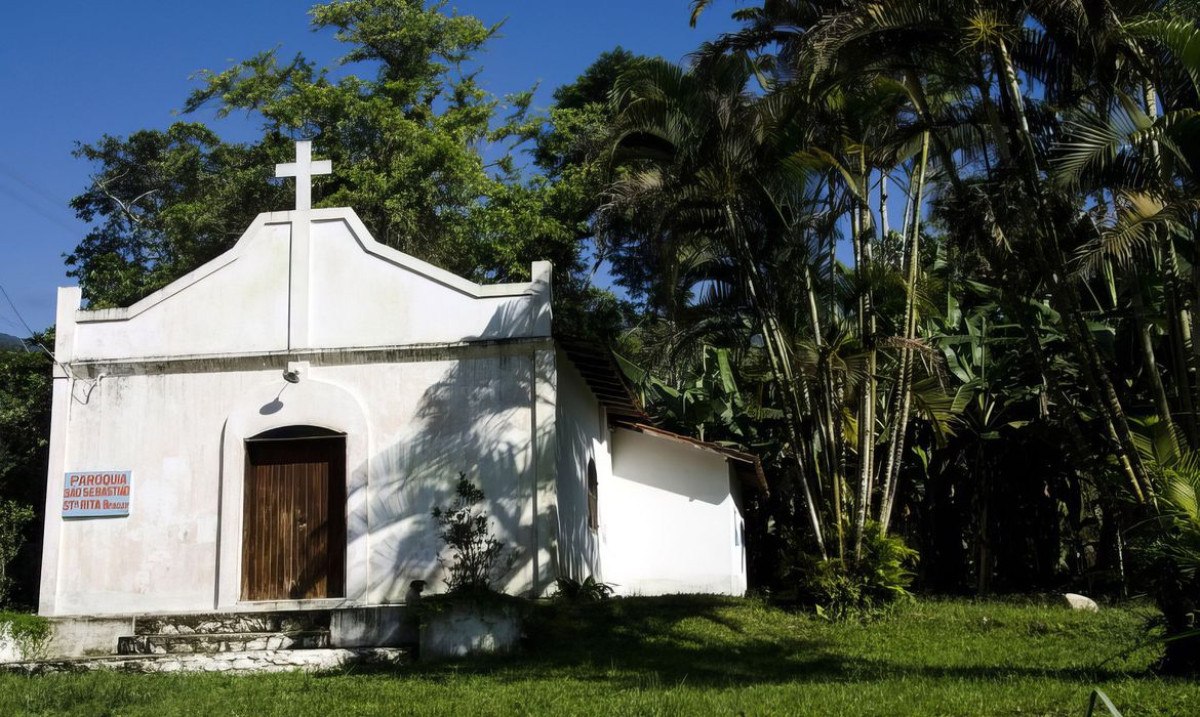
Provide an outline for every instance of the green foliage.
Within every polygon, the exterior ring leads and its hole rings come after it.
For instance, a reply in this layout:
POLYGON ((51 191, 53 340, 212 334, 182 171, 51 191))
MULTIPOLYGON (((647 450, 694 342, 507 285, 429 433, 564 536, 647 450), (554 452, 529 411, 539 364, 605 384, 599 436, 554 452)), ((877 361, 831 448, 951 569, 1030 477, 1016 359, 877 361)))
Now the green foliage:
POLYGON ((1192 581, 1200 571, 1200 454, 1181 450, 1173 427, 1152 418, 1139 421, 1140 427, 1137 439, 1142 456, 1155 478, 1161 500, 1156 518, 1149 525, 1153 527, 1154 541, 1149 547, 1156 559, 1167 560, 1177 565, 1179 577, 1192 581))
POLYGON ((455 492, 455 498, 447 507, 435 506, 430 513, 439 527, 439 537, 452 554, 448 561, 438 557, 449 574, 445 581, 450 593, 491 593, 497 565, 505 551, 504 544, 491 534, 487 515, 478 509, 485 500, 484 492, 469 480, 465 473, 460 473, 455 492))
POLYGON ((92 307, 126 305, 229 248, 257 213, 290 206, 290 185, 270 181, 274 163, 291 161, 291 136, 315 134, 314 153, 333 162, 334 174, 315 180, 314 206, 353 206, 378 241, 475 280, 517 280, 528 277, 530 261, 548 259, 556 265, 563 302, 572 300, 579 263, 576 218, 545 184, 520 176, 508 140, 531 136, 528 93, 501 100, 483 89, 473 60, 496 31, 471 16, 450 13, 445 1, 427 5, 420 0, 359 0, 316 5, 311 12, 314 30, 330 29, 347 50, 336 68, 320 68, 300 54, 287 60, 271 49, 221 71, 201 72, 201 86, 185 101, 184 114, 208 107, 219 117, 244 112, 262 119, 262 135, 246 144, 229 143, 198 122, 180 122, 163 131, 149 129, 80 146, 77 153, 96 166, 90 186, 71 203, 80 217, 96 227, 67 259, 92 307))
POLYGON ((10 575, 9 566, 22 548, 26 539, 26 527, 36 518, 33 509, 29 506, 9 500, 0 500, 0 606, 8 605, 9 593, 13 580, 10 575))
POLYGON ((24 657, 29 660, 38 659, 44 654, 47 645, 52 635, 52 628, 49 620, 40 616, 26 613, 8 612, 0 612, 0 633, 6 629, 24 657))
MULTIPOLYGON (((614 91, 614 177, 604 211, 616 275, 641 304, 642 318, 622 346, 652 411, 685 430, 737 441, 766 458, 772 494, 758 517, 757 536, 783 554, 800 548, 826 557, 856 555, 869 517, 921 547, 923 585, 946 590, 1044 589, 1074 582, 1096 589, 1129 589, 1122 536, 1162 494, 1134 445, 1129 416, 1152 412, 1178 427, 1179 442, 1200 449, 1200 355, 1193 351, 1200 221, 1194 168, 1200 159, 1195 2, 1110 3, 1103 17, 1057 2, 895 0, 887 3, 755 3, 734 13, 743 29, 705 44, 689 67, 647 60, 621 74, 614 91), (696 368, 709 348, 729 352, 743 402, 719 403, 725 382, 696 368), (754 413, 761 405, 779 412, 776 426, 754 413)), ((848 568, 827 566, 828 591, 857 602, 848 568)), ((715 4, 697 0, 696 14, 715 4)))
POLYGON ((764 377, 754 366, 752 354, 701 344, 688 354, 681 351, 676 356, 663 358, 660 367, 671 366, 665 378, 618 355, 618 364, 634 385, 643 404, 649 407, 664 424, 708 440, 754 446, 782 417, 780 410, 762 401, 764 377))
POLYGON ((1136 553, 1140 561, 1142 579, 1162 611, 1161 623, 1165 630, 1165 653, 1159 667, 1163 672, 1190 675, 1200 674, 1200 453, 1181 449, 1173 426, 1154 419, 1141 420, 1137 440, 1143 459, 1154 478, 1160 497, 1153 514, 1134 532, 1136 553))
POLYGON ((878 525, 870 524, 863 543, 861 558, 854 561, 837 559, 819 560, 808 557, 802 559, 793 573, 793 578, 797 583, 799 597, 802 602, 812 606, 820 616, 834 620, 872 617, 912 598, 908 590, 913 578, 912 568, 916 565, 918 555, 916 551, 908 547, 900 537, 881 535, 878 525))
MULTIPOLYGON (((606 174, 599 156, 602 152, 602 141, 607 138, 612 119, 609 97, 620 76, 645 59, 617 46, 613 51, 601 53, 574 82, 556 88, 553 94, 554 105, 550 113, 548 126, 539 128, 534 161, 552 176, 562 177, 573 171, 583 171, 592 174, 606 174)), ((594 210, 595 206, 587 206, 588 212, 594 210)))
MULTIPOLYGON (((618 47, 613 51, 602 53, 575 81, 555 89, 553 105, 540 121, 529 123, 518 135, 534 142, 532 156, 535 166, 545 174, 533 183, 544 203, 543 212, 556 218, 579 246, 586 247, 591 255, 592 275, 608 255, 598 244, 596 236, 597 212, 602 203, 611 174, 608 151, 613 117, 608 98, 620 74, 643 59, 618 47)), ((593 285, 592 276, 581 272, 568 283, 556 276, 556 299, 562 289, 570 300, 557 302, 555 308, 556 326, 574 337, 609 342, 635 321, 629 303, 609 291, 593 285)))
POLYGON ((553 597, 560 600, 573 603, 599 602, 609 599, 613 593, 613 587, 606 583, 596 581, 594 577, 589 575, 582 582, 569 577, 559 577, 556 582, 556 591, 553 597))
MULTIPOLYGON (((33 351, 0 351, 0 493, 29 501, 41 494, 31 484, 37 479, 44 481, 50 417, 50 402, 52 387, 51 360, 40 348, 33 351)), ((33 336, 32 340, 48 347, 53 348, 54 337, 51 331, 33 336)))
MULTIPOLYGON (((33 602, 39 576, 37 554, 40 524, 30 506, 44 506, 47 469, 52 387, 51 359, 40 348, 35 351, 0 351, 0 606, 13 602, 27 605, 33 602)), ((54 337, 51 331, 31 337, 33 341, 47 347, 53 347, 54 337)))
POLYGON ((258 212, 287 205, 288 191, 269 182, 275 161, 283 161, 289 145, 282 137, 272 136, 259 145, 233 145, 222 142, 216 133, 198 122, 177 122, 165 130, 140 130, 124 138, 105 135, 95 143, 78 146, 74 154, 99 167, 85 191, 70 202, 79 218, 95 226, 67 257, 68 275, 76 278, 92 308, 128 305, 228 249, 258 212))

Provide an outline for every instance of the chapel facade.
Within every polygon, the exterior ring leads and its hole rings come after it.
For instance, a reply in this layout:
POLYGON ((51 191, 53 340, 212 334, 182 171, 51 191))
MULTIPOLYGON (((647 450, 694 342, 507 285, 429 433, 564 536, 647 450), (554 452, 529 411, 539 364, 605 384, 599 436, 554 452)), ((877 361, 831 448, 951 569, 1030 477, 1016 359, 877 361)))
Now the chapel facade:
POLYGON ((442 588, 441 546, 430 510, 449 502, 460 472, 484 489, 492 532, 507 545, 508 567, 499 587, 512 595, 546 596, 558 577, 597 578, 627 595, 696 592, 739 594, 747 587, 741 491, 761 486, 761 471, 752 457, 660 430, 643 415, 605 350, 555 339, 551 325, 551 265, 535 261, 530 282, 479 285, 377 243, 351 208, 311 209, 308 176, 330 170, 301 142, 296 163, 280 166, 280 176, 297 176, 297 208, 259 215, 231 250, 128 308, 82 311, 79 288, 60 288, 40 613, 52 616, 287 610, 403 604, 414 581, 442 588))

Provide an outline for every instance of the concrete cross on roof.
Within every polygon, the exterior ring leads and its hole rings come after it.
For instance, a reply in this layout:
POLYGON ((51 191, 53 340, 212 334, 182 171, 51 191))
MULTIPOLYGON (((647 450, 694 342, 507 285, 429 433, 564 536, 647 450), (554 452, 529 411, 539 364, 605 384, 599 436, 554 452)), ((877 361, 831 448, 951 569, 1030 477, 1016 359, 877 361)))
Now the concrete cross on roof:
POLYGON ((276 164, 276 177, 296 177, 296 211, 304 211, 311 209, 311 176, 328 174, 332 172, 331 160, 312 161, 311 141, 303 140, 296 142, 296 161, 291 163, 276 164))

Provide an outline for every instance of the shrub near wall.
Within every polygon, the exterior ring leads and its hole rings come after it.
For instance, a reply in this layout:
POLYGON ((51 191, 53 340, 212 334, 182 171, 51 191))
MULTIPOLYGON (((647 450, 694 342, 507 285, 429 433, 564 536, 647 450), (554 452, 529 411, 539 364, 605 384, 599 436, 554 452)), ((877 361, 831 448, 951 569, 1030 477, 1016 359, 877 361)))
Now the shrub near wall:
POLYGON ((19 613, 0 613, 0 663, 19 662, 39 659, 43 656, 50 637, 50 622, 41 616, 19 613))
POLYGON ((497 576, 497 565, 506 551, 504 544, 492 535, 484 508, 486 502, 484 492, 467 478, 465 473, 460 473, 453 502, 448 507, 434 507, 431 513, 438 525, 440 538, 451 554, 450 560, 439 558, 447 569, 447 593, 420 600, 419 655, 421 659, 439 659, 481 654, 509 653, 516 650, 521 634, 522 614, 525 609, 525 600, 495 592, 493 584, 497 576))

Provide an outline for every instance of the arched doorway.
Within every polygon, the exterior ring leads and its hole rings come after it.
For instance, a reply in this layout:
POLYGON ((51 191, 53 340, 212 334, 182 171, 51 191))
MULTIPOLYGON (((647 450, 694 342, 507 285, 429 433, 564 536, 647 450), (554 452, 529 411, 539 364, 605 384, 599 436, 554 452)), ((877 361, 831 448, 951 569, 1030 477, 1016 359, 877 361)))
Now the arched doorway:
POLYGON ((336 598, 345 596, 346 552, 346 434, 314 426, 289 426, 265 431, 245 440, 245 467, 243 490, 241 600, 248 601, 336 598))

